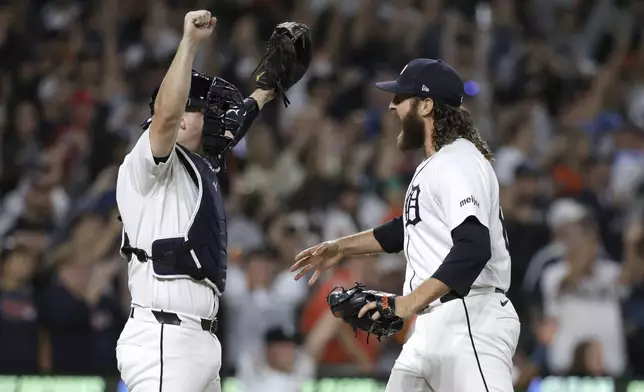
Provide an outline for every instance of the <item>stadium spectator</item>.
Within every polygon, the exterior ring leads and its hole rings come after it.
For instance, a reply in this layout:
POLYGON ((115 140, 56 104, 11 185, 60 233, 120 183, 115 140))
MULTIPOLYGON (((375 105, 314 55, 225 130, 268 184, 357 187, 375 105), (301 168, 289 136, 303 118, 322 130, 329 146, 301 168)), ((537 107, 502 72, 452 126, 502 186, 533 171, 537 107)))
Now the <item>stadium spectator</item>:
POLYGON ((351 364, 356 369, 362 372, 371 372, 375 366, 380 345, 375 339, 368 340, 367 334, 361 331, 353 332, 349 326, 343 323, 341 319, 334 318, 329 312, 326 298, 329 292, 336 286, 347 288, 351 287, 357 282, 368 284, 376 278, 373 273, 366 272, 370 264, 376 264, 372 257, 353 257, 343 262, 324 282, 320 284, 307 302, 303 310, 302 321, 302 331, 305 335, 319 328, 334 330, 334 339, 330 340, 328 344, 320 354, 319 361, 323 364, 337 367, 341 366, 351 369, 351 364))
POLYGON ((307 381, 311 381, 315 375, 315 364, 306 348, 298 348, 298 340, 296 335, 285 328, 273 327, 264 334, 263 349, 255 352, 243 354, 240 362, 239 377, 242 391, 255 391, 260 390, 270 392, 294 392, 301 391, 305 386, 307 381))
POLYGON ((606 374, 604 368, 602 346, 598 341, 592 340, 580 342, 575 348, 573 356, 573 363, 568 373, 570 376, 585 377, 604 377, 606 374))
POLYGON ((267 249, 259 249, 248 252, 245 256, 243 264, 231 266, 228 271, 227 288, 228 293, 223 302, 228 316, 225 328, 227 334, 224 338, 224 342, 230 349, 224 353, 226 365, 236 369, 243 354, 256 352, 261 345, 264 334, 272 327, 277 325, 296 330, 296 311, 303 297, 306 293, 306 286, 302 292, 302 285, 295 282, 291 279, 285 279, 285 274, 281 274, 280 262, 275 251, 267 249), (277 310, 275 303, 281 303, 277 310))
POLYGON ((568 231, 563 239, 564 253, 563 259, 550 265, 544 270, 541 283, 545 317, 553 319, 558 328, 548 352, 549 369, 558 374, 564 374, 573 364, 575 347, 586 339, 596 339, 601 348, 607 374, 620 377, 626 369, 626 357, 625 334, 621 312, 621 301, 624 296, 624 286, 629 283, 626 263, 621 266, 603 255, 596 222, 588 216, 572 230, 568 231))
POLYGON ((522 166, 534 166, 532 155, 535 148, 534 137, 534 132, 531 128, 531 124, 523 119, 521 121, 515 120, 517 122, 508 126, 507 137, 507 142, 496 151, 496 157, 493 165, 499 179, 500 186, 509 186, 514 184, 517 169, 522 166))
POLYGON ((2 256, 0 280, 0 346, 2 350, 0 357, 0 373, 33 374, 48 370, 40 360, 40 354, 44 347, 42 339, 41 318, 38 308, 38 300, 33 281, 37 267, 37 257, 23 246, 17 246, 12 249, 5 250, 2 256))

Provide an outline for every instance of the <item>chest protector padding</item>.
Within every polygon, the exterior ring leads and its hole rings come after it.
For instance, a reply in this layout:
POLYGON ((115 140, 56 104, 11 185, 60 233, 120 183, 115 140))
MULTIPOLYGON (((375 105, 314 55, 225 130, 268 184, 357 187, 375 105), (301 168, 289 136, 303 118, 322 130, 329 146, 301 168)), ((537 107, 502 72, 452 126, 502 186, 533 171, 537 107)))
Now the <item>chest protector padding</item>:
POLYGON ((175 237, 158 239, 153 242, 151 249, 152 255, 148 256, 140 250, 129 246, 129 239, 124 232, 122 253, 130 257, 134 254, 140 262, 150 260, 153 264, 154 275, 160 278, 191 278, 196 280, 203 281, 212 287, 219 296, 225 291, 227 264, 227 235, 225 210, 223 198, 215 170, 209 162, 181 146, 177 145, 176 151, 178 159, 188 172, 198 188, 198 199, 189 224, 183 237, 175 237))

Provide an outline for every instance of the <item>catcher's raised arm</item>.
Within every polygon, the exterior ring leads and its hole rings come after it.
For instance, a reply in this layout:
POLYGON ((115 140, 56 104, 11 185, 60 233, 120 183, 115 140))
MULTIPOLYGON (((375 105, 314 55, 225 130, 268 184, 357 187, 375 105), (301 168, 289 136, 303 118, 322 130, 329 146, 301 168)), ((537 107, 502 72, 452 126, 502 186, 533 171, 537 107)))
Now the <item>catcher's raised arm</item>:
POLYGON ((154 157, 164 157, 169 155, 175 145, 188 100, 191 87, 192 67, 199 45, 211 35, 216 23, 216 18, 212 17, 210 12, 205 10, 188 12, 184 19, 184 33, 174 58, 159 88, 153 108, 154 116, 149 127, 150 133, 150 145, 154 157))

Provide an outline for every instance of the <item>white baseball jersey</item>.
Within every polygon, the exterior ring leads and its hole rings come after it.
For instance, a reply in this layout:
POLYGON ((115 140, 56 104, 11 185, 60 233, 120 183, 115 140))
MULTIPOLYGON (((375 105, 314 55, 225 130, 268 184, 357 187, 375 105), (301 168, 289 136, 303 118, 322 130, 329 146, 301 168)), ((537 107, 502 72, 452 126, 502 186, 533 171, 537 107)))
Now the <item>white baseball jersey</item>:
MULTIPOLYGON (((188 172, 178 159, 174 148, 166 162, 156 164, 151 150, 149 130, 146 130, 119 168, 116 191, 117 203, 131 246, 145 250, 150 255, 153 241, 160 238, 175 237, 182 237, 190 224, 191 217, 196 207, 198 191, 188 172)), ((205 284, 188 278, 158 278, 154 276, 152 262, 139 262, 134 255, 129 264, 129 286, 133 306, 156 309, 211 319, 217 315, 218 299, 212 288, 205 284)))
POLYGON ((403 217, 405 231, 404 250, 407 261, 406 279, 403 294, 408 294, 435 273, 453 246, 451 232, 470 216, 476 217, 489 231, 491 243, 491 257, 472 287, 492 287, 508 291, 510 284, 510 258, 499 200, 499 184, 491 164, 470 141, 461 138, 443 147, 436 153, 422 162, 417 168, 406 194, 403 217))

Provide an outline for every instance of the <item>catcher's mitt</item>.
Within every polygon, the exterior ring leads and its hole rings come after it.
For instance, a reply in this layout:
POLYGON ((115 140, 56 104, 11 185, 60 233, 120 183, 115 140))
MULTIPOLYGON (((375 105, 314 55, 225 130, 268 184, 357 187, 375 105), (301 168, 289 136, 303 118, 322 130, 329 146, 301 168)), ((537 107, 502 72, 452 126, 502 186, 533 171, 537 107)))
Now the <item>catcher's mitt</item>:
POLYGON ((346 290, 342 287, 336 287, 327 295, 327 301, 334 316, 342 319, 352 326, 353 330, 357 333, 358 329, 365 331, 370 335, 375 335, 379 341, 383 338, 389 337, 403 328, 404 320, 395 315, 395 301, 396 295, 379 291, 369 290, 365 290, 366 287, 357 282, 356 286, 346 290), (361 308, 369 302, 376 302, 378 307, 361 318, 358 318, 358 314, 361 308), (376 311, 381 315, 377 320, 373 320, 371 317, 376 311))
POLYGON ((282 95, 286 108, 290 102, 284 93, 300 80, 309 67, 312 55, 311 29, 304 24, 295 22, 285 22, 277 25, 269 40, 266 53, 253 73, 256 79, 257 87, 264 90, 275 89, 276 93, 282 95))

